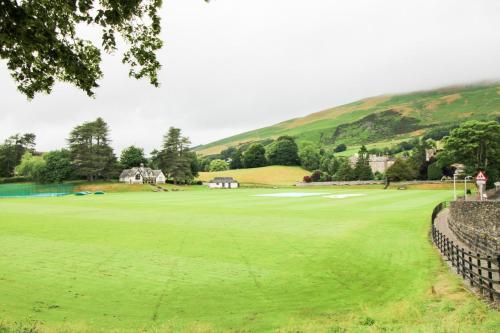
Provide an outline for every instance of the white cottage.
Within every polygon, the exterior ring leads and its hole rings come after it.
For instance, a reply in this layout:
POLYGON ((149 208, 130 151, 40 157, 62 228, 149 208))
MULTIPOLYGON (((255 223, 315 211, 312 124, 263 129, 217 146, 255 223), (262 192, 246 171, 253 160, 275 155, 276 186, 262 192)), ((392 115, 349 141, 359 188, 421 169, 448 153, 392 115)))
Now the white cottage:
POLYGON ((154 170, 145 166, 142 163, 141 166, 123 170, 120 176, 119 181, 124 183, 133 184, 142 184, 146 183, 153 184, 163 184, 166 182, 166 178, 161 170, 154 170))
POLYGON ((215 177, 215 178, 211 180, 208 184, 209 188, 226 188, 230 189, 237 188, 239 187, 239 183, 231 177, 215 177))

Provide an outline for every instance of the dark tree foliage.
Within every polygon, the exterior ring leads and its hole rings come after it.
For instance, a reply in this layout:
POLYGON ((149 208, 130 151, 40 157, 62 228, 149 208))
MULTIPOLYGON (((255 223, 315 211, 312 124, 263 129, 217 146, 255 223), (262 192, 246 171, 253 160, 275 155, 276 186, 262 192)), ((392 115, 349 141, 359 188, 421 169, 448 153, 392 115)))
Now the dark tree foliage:
POLYGON ((354 172, 355 178, 358 180, 372 180, 374 177, 372 170, 369 163, 369 155, 367 150, 365 146, 363 145, 360 149, 358 153, 358 159, 355 165, 354 172))
POLYGON ((197 177, 199 174, 200 169, 200 165, 198 157, 196 153, 191 151, 190 150, 187 154, 187 158, 188 158, 190 162, 190 166, 191 174, 193 177, 197 177))
POLYGON ((253 168, 265 166, 267 165, 267 162, 265 154, 265 149, 263 145, 258 143, 254 143, 243 154, 243 163, 245 168, 253 168))
POLYGON ((168 132, 164 137, 163 148, 159 155, 159 165, 167 178, 168 179, 172 179, 175 184, 179 182, 187 183, 192 181, 194 177, 192 167, 192 163, 193 155, 190 150, 190 139, 182 136, 180 128, 170 127, 168 132))
POLYGON ((451 130, 458 127, 458 125, 450 125, 452 126, 447 126, 437 127, 430 129, 422 138, 423 140, 432 139, 436 141, 440 140, 445 137, 449 135, 451 130))
POLYGON ((350 181, 355 180, 355 176, 354 171, 349 162, 346 158, 339 158, 339 164, 338 169, 333 178, 336 181, 350 181))
POLYGON ((72 163, 75 168, 78 175, 85 178, 90 181, 100 178, 104 179, 108 179, 116 175, 117 171, 116 167, 117 163, 113 150, 109 145, 110 141, 108 137, 109 129, 106 123, 102 118, 98 118, 94 121, 84 123, 78 126, 70 133, 69 142, 69 148, 71 155, 72 163))
POLYGON ((160 151, 159 151, 156 149, 154 149, 154 150, 150 152, 150 157, 147 164, 153 169, 160 169, 161 167, 160 168, 161 160, 160 162, 161 156, 160 151))
POLYGON ((21 159, 25 152, 34 152, 36 135, 32 133, 27 133, 25 134, 16 134, 10 137, 5 140, 4 144, 0 145, 0 177, 9 177, 13 176, 14 170, 16 166, 20 163, 21 159))
POLYGON ((389 181, 400 181, 411 180, 415 179, 416 175, 415 171, 408 162, 403 159, 397 159, 393 165, 389 167, 386 173, 386 176, 389 181))
POLYGON ((310 177, 313 182, 319 182, 321 179, 323 174, 321 170, 317 170, 313 171, 310 177))
POLYGON ((241 150, 239 148, 233 155, 230 164, 230 169, 239 169, 243 168, 243 154, 241 150))
POLYGON ((221 151, 220 154, 220 158, 218 158, 226 161, 233 158, 233 156, 237 153, 238 149, 235 147, 229 147, 226 149, 221 151))
POLYGON ((341 144, 337 145, 334 149, 334 152, 341 152, 346 151, 347 147, 345 144, 341 144))
POLYGON ((42 156, 45 161, 45 165, 41 171, 39 181, 43 183, 59 183, 71 179, 74 171, 73 167, 71 163, 71 155, 69 151, 65 149, 47 152, 42 156))
POLYGON ((333 176, 337 171, 339 166, 339 162, 338 160, 332 153, 326 152, 325 154, 321 156, 319 169, 323 172, 331 176, 333 176))
POLYGON ((120 159, 120 166, 125 169, 129 169, 133 167, 137 167, 142 164, 147 165, 147 160, 145 157, 143 148, 137 147, 132 145, 121 152, 120 159))
POLYGON ((306 142, 301 145, 299 152, 299 156, 301 163, 302 167, 308 170, 315 170, 319 168, 321 156, 318 147, 314 144, 310 142, 306 142))
POLYGON ((102 74, 100 66, 101 58, 101 47, 83 38, 79 33, 77 26, 85 25, 100 29, 102 33, 102 49, 111 54, 116 48, 116 35, 120 35, 129 47, 123 54, 122 62, 130 65, 129 76, 136 78, 149 78, 150 83, 155 86, 159 85, 157 74, 161 66, 155 53, 162 47, 160 19, 158 13, 163 0, 0 0, 0 58, 5 59, 9 70, 18 85, 18 89, 29 98, 40 92, 50 93, 56 81, 63 81, 74 85, 92 96, 102 74))
POLYGON ((291 166, 300 164, 300 160, 298 154, 298 147, 293 137, 287 136, 281 136, 272 144, 268 146, 267 153, 267 157, 270 165, 282 165, 291 166))
POLYGON ((427 170, 428 180, 439 180, 442 178, 443 174, 442 168, 441 168, 437 162, 436 162, 429 165, 427 170))
POLYGON ((500 124, 496 121, 490 121, 484 122, 472 120, 465 123, 459 127, 451 131, 450 136, 445 138, 445 153, 449 161, 456 163, 464 163, 469 173, 474 173, 480 170, 486 171, 489 176, 489 186, 500 178, 500 124))

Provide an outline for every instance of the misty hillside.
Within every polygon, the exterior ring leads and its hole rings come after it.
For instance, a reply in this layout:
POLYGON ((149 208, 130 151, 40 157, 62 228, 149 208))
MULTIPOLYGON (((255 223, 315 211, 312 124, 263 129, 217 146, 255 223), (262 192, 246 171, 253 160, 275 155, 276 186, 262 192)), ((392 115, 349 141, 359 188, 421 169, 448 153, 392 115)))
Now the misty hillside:
POLYGON ((371 146, 389 146, 393 143, 414 137, 422 136, 431 131, 437 132, 441 129, 446 129, 470 119, 495 119, 500 117, 500 83, 452 87, 433 90, 396 95, 387 95, 367 98, 359 101, 318 112, 299 118, 292 119, 267 127, 243 133, 216 141, 196 148, 203 155, 215 154, 230 146, 238 146, 260 141, 274 139, 282 135, 290 135, 295 137, 298 142, 305 141, 320 142, 325 145, 336 145, 343 143, 349 146, 357 146, 364 144, 371 146))

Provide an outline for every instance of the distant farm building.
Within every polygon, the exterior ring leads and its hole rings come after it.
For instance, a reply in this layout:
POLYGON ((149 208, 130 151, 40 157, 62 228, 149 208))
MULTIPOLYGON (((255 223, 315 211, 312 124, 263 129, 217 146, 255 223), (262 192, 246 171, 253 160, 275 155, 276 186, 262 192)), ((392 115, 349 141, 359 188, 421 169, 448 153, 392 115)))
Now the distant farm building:
MULTIPOLYGON (((369 164, 371 168, 373 173, 377 172, 381 173, 385 173, 389 167, 390 167, 394 164, 395 160, 396 159, 388 156, 385 156, 369 155, 369 164)), ((358 155, 356 154, 348 158, 351 165, 352 166, 354 167, 358 160, 358 155)))
POLYGON ((146 183, 153 184, 164 184, 166 180, 165 176, 161 170, 154 170, 145 166, 142 163, 141 166, 123 170, 119 177, 119 181, 124 183, 133 184, 142 184, 146 183))
POLYGON ((208 184, 209 188, 226 188, 230 189, 237 188, 239 187, 239 183, 231 177, 215 177, 215 178, 211 180, 208 184))

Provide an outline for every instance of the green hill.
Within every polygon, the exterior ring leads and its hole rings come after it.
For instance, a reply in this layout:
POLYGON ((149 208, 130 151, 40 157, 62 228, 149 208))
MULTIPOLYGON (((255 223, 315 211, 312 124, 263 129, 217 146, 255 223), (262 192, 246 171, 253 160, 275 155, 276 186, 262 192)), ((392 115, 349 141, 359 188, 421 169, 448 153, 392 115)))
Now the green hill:
POLYGON ((394 143, 413 137, 421 136, 430 131, 442 128, 445 129, 470 119, 496 119, 500 117, 500 83, 464 85, 398 95, 388 95, 373 97, 311 114, 304 117, 289 120, 267 127, 243 133, 197 147, 197 151, 204 155, 215 154, 230 146, 237 146, 276 138, 282 135, 290 135, 295 137, 298 142, 305 141, 321 142, 326 145, 335 145, 344 143, 351 147, 356 147, 362 144, 366 144, 370 146, 389 146, 394 143))

